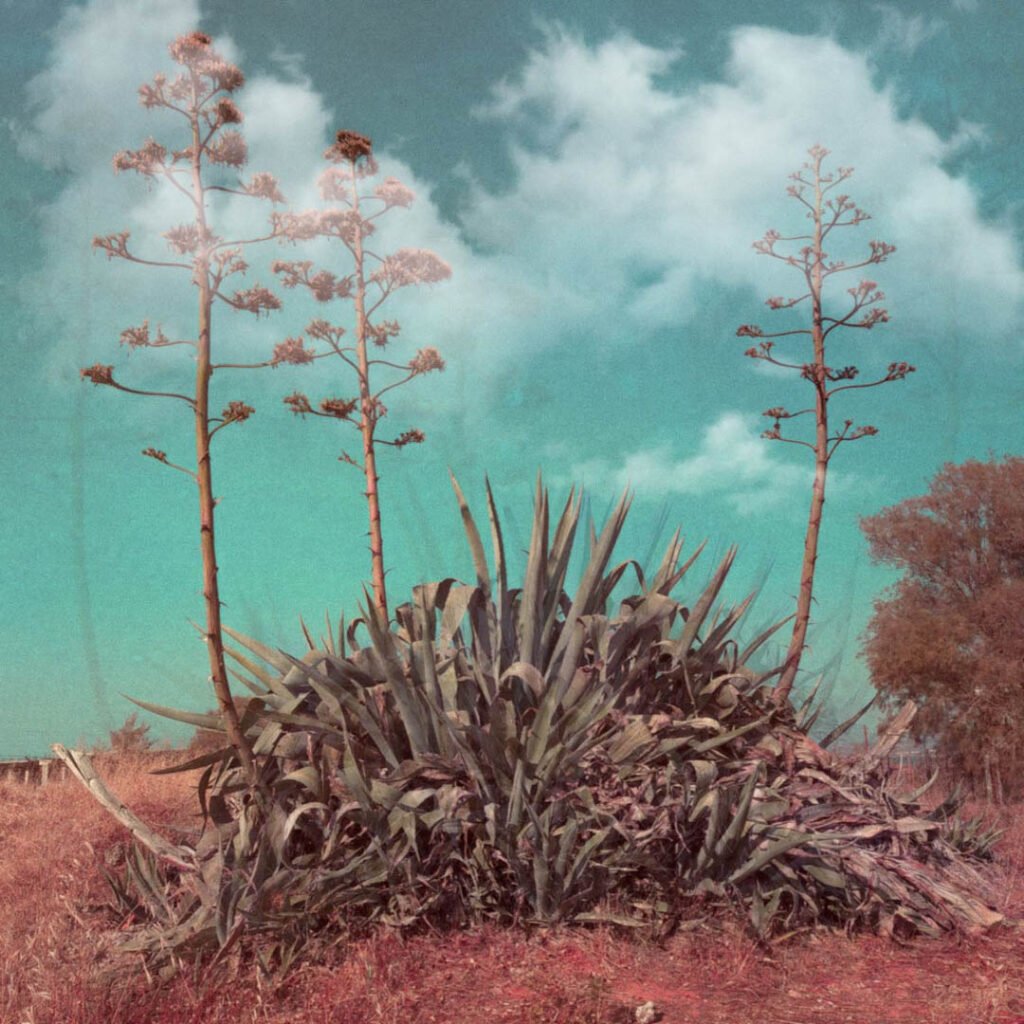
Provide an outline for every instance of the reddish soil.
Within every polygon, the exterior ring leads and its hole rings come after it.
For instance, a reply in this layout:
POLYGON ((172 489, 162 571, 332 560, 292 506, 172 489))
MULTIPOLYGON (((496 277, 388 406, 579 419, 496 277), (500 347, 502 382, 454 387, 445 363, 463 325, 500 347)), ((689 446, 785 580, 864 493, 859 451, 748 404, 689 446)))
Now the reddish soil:
MULTIPOLYGON (((735 926, 681 933, 662 945, 627 940, 611 932, 554 930, 530 934, 486 928, 402 939, 390 933, 323 953, 318 963, 298 967, 277 990, 253 965, 225 962, 204 977, 180 976, 165 984, 147 978, 141 967, 105 981, 102 930, 111 927, 101 866, 105 851, 122 838, 120 829, 77 784, 61 782, 43 789, 0 783, 0 1023, 5 1024, 222 1024, 244 1022, 292 1024, 625 1024, 641 1004, 653 1001, 665 1024, 1024 1024, 1024 929, 1010 924, 981 937, 917 941, 902 947, 882 938, 828 934, 801 935, 767 950, 735 926)), ((138 763, 109 768, 112 786, 144 817, 165 827, 188 820, 195 806, 188 779, 148 776, 138 763)), ((1012 919, 1024 916, 1024 809, 1016 807, 1004 815, 1009 830, 998 850, 1002 909, 1012 919)))

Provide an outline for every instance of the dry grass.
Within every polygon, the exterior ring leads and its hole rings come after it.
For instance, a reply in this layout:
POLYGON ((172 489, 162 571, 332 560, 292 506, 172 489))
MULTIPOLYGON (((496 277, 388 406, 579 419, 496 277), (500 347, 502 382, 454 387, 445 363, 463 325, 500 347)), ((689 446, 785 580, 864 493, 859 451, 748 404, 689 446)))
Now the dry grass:
MULTIPOLYGON (((253 964, 224 963, 202 978, 180 976, 168 983, 151 982, 140 968, 110 978, 109 932, 118 925, 108 909, 101 867, 124 839, 122 831, 78 785, 66 781, 42 788, 0 783, 0 1023, 5 1024, 225 1024, 419 1024, 473 1021, 477 1024, 615 1024, 632 1019, 636 1006, 653 999, 667 1024, 837 1024, 841 1022, 900 1024, 1024 1024, 1024 929, 1006 927, 978 939, 919 941, 903 948, 881 939, 832 935, 799 936, 768 951, 734 928, 680 935, 661 945, 627 942, 607 932, 552 931, 531 935, 486 929, 402 939, 389 934, 326 952, 319 963, 295 970, 278 989, 253 964)), ((194 812, 193 779, 149 776, 140 760, 100 765, 113 787, 143 818, 166 828, 189 823, 194 812)), ((999 871, 1004 913, 1024 918, 1024 809, 1018 807, 1004 818, 1009 830, 1001 843, 999 871)))

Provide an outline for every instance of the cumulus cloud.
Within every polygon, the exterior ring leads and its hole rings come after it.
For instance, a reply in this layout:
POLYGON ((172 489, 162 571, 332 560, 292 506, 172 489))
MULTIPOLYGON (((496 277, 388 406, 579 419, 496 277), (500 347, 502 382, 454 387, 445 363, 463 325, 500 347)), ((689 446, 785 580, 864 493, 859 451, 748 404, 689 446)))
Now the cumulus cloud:
POLYGON ((806 492, 813 475, 808 470, 777 458, 774 449, 759 436, 761 427, 756 416, 730 411, 723 414, 704 430, 696 454, 685 458, 677 457, 669 445, 635 450, 614 461, 599 458, 573 464, 568 475, 569 481, 618 493, 628 488, 645 498, 661 498, 678 495, 715 495, 724 499, 741 515, 751 514, 776 505, 796 493, 806 492))
MULTIPOLYGON (((488 409, 488 394, 533 356, 571 336, 591 346, 626 345, 660 330, 697 324, 724 337, 740 322, 759 319, 759 296, 793 292, 793 273, 753 254, 750 243, 767 228, 800 226, 801 209, 784 195, 787 177, 815 141, 829 145, 836 162, 857 167, 849 192, 875 218, 868 226, 845 233, 843 255, 856 256, 873 236, 896 242, 899 252, 876 273, 893 316, 893 326, 872 336, 882 365, 890 358, 915 358, 908 341, 931 336, 937 314, 947 330, 982 342, 1015 338, 1024 280, 1011 227, 982 217, 971 182, 946 170, 946 163, 978 125, 943 138, 922 121, 901 116, 893 91, 879 82, 870 54, 848 51, 831 38, 748 26, 732 31, 726 65, 714 81, 690 81, 681 49, 646 45, 622 33, 592 46, 568 31, 552 27, 518 72, 498 84, 478 112, 506 130, 513 175, 496 191, 470 181, 457 225, 442 217, 413 168, 379 153, 385 173, 396 173, 419 193, 418 203, 381 223, 380 247, 411 245, 433 248, 454 267, 451 283, 397 297, 388 314, 409 319, 417 344, 437 344, 450 359, 446 381, 460 377, 465 385, 446 394, 466 406, 488 409), (751 294, 731 324, 706 324, 698 294, 710 284, 751 294)), ((166 41, 202 22, 198 0, 93 0, 68 10, 56 31, 49 67, 29 85, 33 125, 19 134, 21 152, 65 173, 68 185, 41 215, 46 245, 46 277, 63 281, 59 311, 92 350, 128 325, 167 307, 167 278, 143 268, 111 266, 86 251, 92 234, 128 228, 160 249, 160 234, 176 218, 173 195, 110 174, 111 154, 164 131, 166 119, 136 107, 135 89, 166 63, 166 41)), ((333 117, 309 70, 285 40, 274 72, 250 81, 240 96, 253 169, 273 171, 296 208, 318 202, 314 184, 333 117)), ((286 320, 232 325, 234 343, 260 353, 305 322, 289 303, 286 320)), ((230 199, 217 214, 240 232, 249 218, 266 215, 259 204, 230 199)), ((929 23, 899 23, 903 46, 927 36, 929 23)), ((186 287, 182 306, 167 310, 165 330, 191 315, 186 287)), ((336 267, 344 255, 318 247, 310 255, 336 267)), ((60 349, 54 358, 66 376, 77 362, 60 349)), ((215 43, 246 65, 229 38, 215 43)), ((883 13, 882 32, 896 33, 896 21, 883 13)), ((37 280, 27 293, 50 296, 37 280)))
MULTIPOLYGON (((770 294, 792 288, 789 274, 754 257, 749 246, 767 227, 800 226, 801 209, 783 197, 787 177, 813 142, 827 144, 838 163, 857 167, 849 191, 875 217, 871 226, 848 232, 843 242, 854 256, 875 236, 897 242, 899 255, 878 272, 900 322, 915 331, 933 320, 935 294, 946 296, 943 313, 979 335, 1008 335, 1024 292, 1019 255, 1010 227, 983 219, 971 183, 948 172, 943 164, 963 141, 963 132, 947 141, 919 119, 901 117, 892 90, 878 84, 869 54, 849 51, 827 36, 801 36, 763 27, 741 27, 733 31, 723 80, 674 89, 664 83, 679 54, 620 36, 591 47, 567 31, 552 30, 518 75, 500 84, 483 113, 504 123, 516 138, 510 149, 516 175, 512 187, 496 193, 477 187, 462 220, 466 236, 542 304, 544 323, 582 319, 602 341, 683 323, 701 314, 693 298, 696 283, 708 280, 770 294)), ((931 31, 903 24, 904 44, 931 31)))

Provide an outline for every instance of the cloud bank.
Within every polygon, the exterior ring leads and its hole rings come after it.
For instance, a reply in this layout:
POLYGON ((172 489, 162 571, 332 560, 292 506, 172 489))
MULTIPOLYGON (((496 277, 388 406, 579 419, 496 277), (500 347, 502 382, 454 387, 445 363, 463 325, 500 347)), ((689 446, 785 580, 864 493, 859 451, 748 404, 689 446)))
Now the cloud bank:
MULTIPOLYGON (((900 116, 893 91, 879 80, 870 54, 850 51, 831 38, 745 25, 731 32, 728 58, 717 80, 694 81, 681 52, 618 35, 591 46, 567 29, 549 28, 519 70, 498 84, 476 114, 500 123, 508 140, 512 177, 499 191, 470 180, 457 225, 445 220, 429 200, 429 182, 418 181, 415 169, 380 153, 383 170, 403 178, 421 194, 415 208, 381 224, 380 245, 419 245, 435 249, 454 266, 451 283, 397 300, 389 315, 408 313, 417 344, 438 344, 465 384, 440 396, 462 417, 487 408, 489 392, 569 335, 595 352, 691 323, 727 337, 739 322, 759 319, 759 297, 793 291, 792 275, 753 254, 750 243, 769 227, 799 226, 800 209, 784 195, 786 179, 813 142, 828 145, 836 162, 857 167, 849 191, 875 220, 842 239, 854 256, 875 236, 897 243, 899 252, 877 272, 893 314, 893 326, 873 338, 883 363, 893 352, 912 359, 915 340, 930 337, 941 318, 944 332, 996 347, 1014 338, 1024 287, 1020 256, 1009 226, 983 218, 972 184, 945 169, 972 129, 945 140, 921 120, 900 116), (729 324, 702 324, 700 289, 716 285, 751 297, 729 324)), ((57 311, 67 331, 51 358, 64 383, 74 374, 86 341, 93 360, 113 351, 117 331, 166 305, 166 281, 146 269, 108 265, 87 253, 91 235, 127 227, 154 246, 177 215, 173 197, 111 174, 111 154, 161 132, 165 126, 135 104, 135 89, 166 62, 166 43, 203 20, 199 0, 93 0, 67 11, 54 34, 50 65, 27 87, 33 126, 18 133, 20 153, 64 174, 66 187, 40 215, 46 250, 45 277, 63 282, 57 311)), ((802 487, 803 474, 769 452, 746 417, 724 410, 711 422, 688 424, 704 438, 696 456, 627 445, 602 469, 650 493, 719 493, 740 510, 752 489, 802 487)), ((277 173, 295 207, 316 201, 313 185, 333 123, 330 103, 290 52, 278 72, 250 80, 240 98, 253 169, 277 173)), ((233 328, 234 343, 261 354, 306 322, 286 309, 287 317, 233 328)), ((926 45, 934 25, 882 15, 881 32, 889 45, 911 49, 926 45)), ((220 214, 240 230, 252 214, 228 203, 220 214)), ((163 318, 168 330, 191 309, 186 297, 163 318)), ((245 65, 230 38, 215 43, 245 65)), ((26 294, 48 294, 37 278, 26 294)))

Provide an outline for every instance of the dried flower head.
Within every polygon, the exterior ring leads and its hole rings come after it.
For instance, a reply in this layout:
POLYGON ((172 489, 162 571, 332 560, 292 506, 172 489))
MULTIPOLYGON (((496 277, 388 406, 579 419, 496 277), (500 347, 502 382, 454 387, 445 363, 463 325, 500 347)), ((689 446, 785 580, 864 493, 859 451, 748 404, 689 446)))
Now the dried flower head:
POLYGON ((428 347, 418 351, 409 364, 410 371, 417 375, 423 374, 434 371, 443 371, 446 364, 436 348, 428 347))
POLYGON ((319 408, 326 415, 341 419, 349 419, 359 403, 357 399, 335 399, 326 399, 321 402, 319 408))
POLYGON ((435 283, 451 277, 451 268, 449 264, 431 251, 422 249, 404 248, 385 258, 370 279, 389 289, 428 283, 435 283))
POLYGON ((411 429, 404 432, 392 441, 392 445, 396 447, 403 447, 409 444, 416 444, 423 443, 426 439, 425 435, 420 429, 411 429))
POLYGON ((302 337, 290 337, 273 348, 272 362, 275 366, 281 363, 300 365, 312 362, 315 358, 315 352, 305 347, 302 337))
POLYGON ((120 334, 120 343, 132 349, 143 347, 166 345, 168 339, 158 326, 156 338, 150 339, 149 324, 148 318, 140 326, 127 328, 120 334))
POLYGON ((299 415, 303 415, 314 412, 313 411, 308 398, 303 393, 296 392, 284 398, 283 402, 290 407, 292 412, 299 415))
POLYGON ((324 154, 324 158, 333 162, 348 162, 354 164, 363 159, 368 159, 372 157, 372 141, 367 137, 352 131, 341 130, 337 132, 335 141, 324 154))
POLYGON ((201 247, 208 246, 216 239, 209 231, 201 232, 199 227, 194 221, 174 228, 164 233, 163 237, 167 240, 169 246, 174 252, 184 255, 198 252, 201 247))
POLYGON ((279 183, 275 176, 267 172, 257 172, 243 189, 246 193, 255 197, 268 199, 273 203, 283 203, 287 201, 279 188, 279 183))
POLYGON ((232 305, 241 310, 252 312, 257 316, 261 313, 281 308, 281 300, 264 286, 256 285, 252 289, 236 291, 230 301, 232 305))
POLYGON ((82 379, 88 379, 97 385, 112 385, 114 382, 112 373, 113 369, 113 365, 106 365, 97 363, 90 367, 84 368, 79 372, 82 379))
POLYGON ((152 447, 148 447, 141 452, 144 456, 149 457, 166 464, 168 460, 167 457, 166 452, 152 447))
POLYGON ((217 102, 214 113, 215 123, 219 125, 228 124, 240 124, 244 119, 242 113, 231 99, 227 97, 222 97, 217 102))
POLYGON ((415 198, 414 192, 396 178, 388 177, 374 189, 374 195, 383 201, 389 207, 410 207, 415 198))
POLYGON ((146 176, 151 176, 162 172, 167 163, 167 151, 165 147, 150 137, 140 149, 119 151, 113 159, 113 166, 116 173, 130 170, 146 176))
POLYGON ((241 401, 230 401, 221 414, 221 418, 225 424, 233 422, 241 422, 247 419, 255 413, 254 408, 241 401))
POLYGON ((319 234, 320 228, 318 211, 304 211, 299 213, 272 213, 271 220, 273 230, 276 235, 290 241, 301 241, 313 239, 319 234))
POLYGON ((238 131, 232 129, 225 131, 206 147, 207 156, 211 163, 237 167, 244 165, 248 156, 247 145, 243 137, 238 131))

